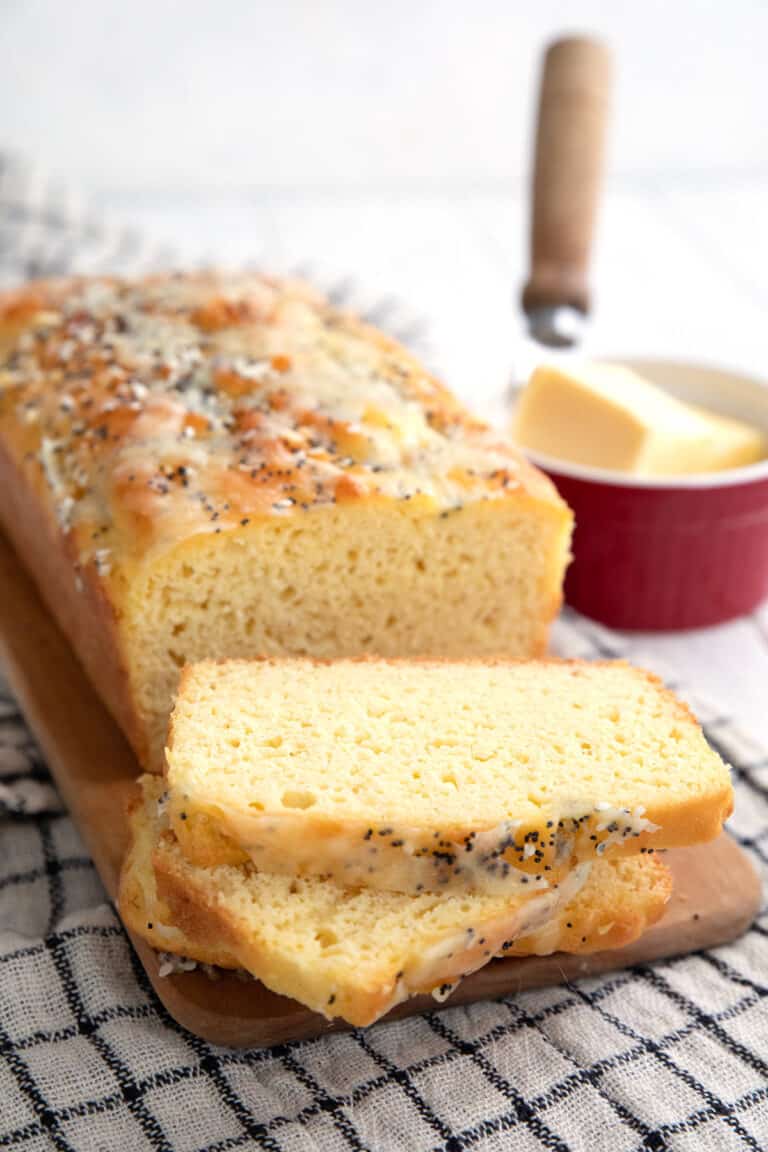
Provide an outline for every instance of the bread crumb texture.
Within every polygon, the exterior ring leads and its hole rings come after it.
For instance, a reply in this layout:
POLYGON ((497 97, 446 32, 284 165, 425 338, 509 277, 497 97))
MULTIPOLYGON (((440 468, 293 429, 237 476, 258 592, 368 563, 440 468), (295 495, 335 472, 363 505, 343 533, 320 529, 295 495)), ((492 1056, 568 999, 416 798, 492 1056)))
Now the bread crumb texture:
POLYGON ((0 297, 0 446, 10 457, 20 484, 48 511, 52 537, 64 541, 74 589, 101 590, 111 608, 136 723, 130 735, 142 759, 158 769, 171 696, 184 663, 209 656, 398 654, 531 656, 543 650, 549 622, 558 608, 572 517, 552 486, 500 434, 473 418, 414 358, 390 339, 334 308, 306 286, 253 275, 205 273, 128 282, 110 279, 46 281, 0 297))
POLYGON ((513 899, 483 895, 410 895, 340 887, 319 878, 293 879, 257 871, 250 865, 202 868, 189 863, 166 826, 164 806, 158 804, 164 785, 155 777, 142 778, 143 799, 135 804, 131 818, 133 840, 121 879, 120 910, 129 927, 161 950, 228 967, 242 966, 276 992, 291 996, 329 1018, 340 1016, 355 1024, 369 1024, 398 1002, 420 992, 444 995, 465 975, 488 963, 494 956, 561 948, 567 942, 574 952, 605 947, 616 920, 622 922, 624 943, 659 917, 670 892, 667 869, 651 857, 636 857, 617 866, 605 860, 576 868, 558 892, 519 894, 513 899))
POLYGON ((172 718, 167 756, 171 822, 188 858, 204 865, 249 859, 267 871, 330 876, 338 882, 408 892, 454 889, 494 892, 549 888, 578 860, 698 842, 716 836, 731 805, 730 775, 687 709, 653 677, 622 662, 404 662, 371 660, 324 663, 305 660, 205 662, 187 669, 172 718))

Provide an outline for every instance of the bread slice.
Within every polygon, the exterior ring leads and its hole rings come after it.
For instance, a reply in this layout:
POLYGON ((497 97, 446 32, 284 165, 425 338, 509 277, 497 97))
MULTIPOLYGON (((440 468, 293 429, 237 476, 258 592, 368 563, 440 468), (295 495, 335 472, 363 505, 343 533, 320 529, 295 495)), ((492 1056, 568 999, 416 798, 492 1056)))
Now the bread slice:
POLYGON ((142 765, 161 772, 168 717, 182 665, 201 658, 296 654, 327 658, 372 652, 387 656, 503 655, 522 658, 545 652, 549 625, 559 609, 573 516, 551 483, 503 436, 474 417, 400 345, 331 305, 308 286, 253 274, 205 272, 130 280, 103 278, 47 281, 0 294, 0 521, 103 699, 131 741, 142 765))
POLYGON ((672 894, 672 876, 660 857, 652 853, 609 860, 600 859, 593 862, 587 881, 562 912, 540 928, 515 940, 504 955, 511 956, 547 955, 557 951, 576 954, 618 949, 636 940, 661 917, 665 906, 672 894))
POLYGON ((132 825, 143 820, 152 824, 152 832, 137 835, 124 871, 119 904, 127 925, 170 952, 177 946, 176 938, 158 928, 154 916, 146 916, 152 930, 134 918, 137 910, 152 901, 148 873, 153 870, 163 927, 179 928, 183 936, 200 944, 209 963, 218 948, 276 992, 292 997, 330 1018, 340 1016, 354 1024, 369 1024, 409 996, 451 985, 489 961, 517 936, 537 929, 564 907, 586 880, 590 866, 586 864, 571 871, 556 890, 521 893, 512 897, 424 894, 412 896, 366 889, 343 888, 314 877, 301 879, 257 871, 252 864, 204 869, 188 863, 171 831, 163 831, 164 814, 158 802, 163 782, 153 777, 143 777, 143 803, 132 814, 132 825), (155 844, 150 866, 137 864, 148 843, 155 844))
POLYGON ((167 835, 166 798, 162 778, 155 776, 145 776, 139 779, 139 794, 131 802, 129 809, 130 843, 121 868, 118 898, 119 912, 126 927, 160 951, 191 958, 201 963, 227 968, 240 968, 240 962, 224 948, 222 941, 201 936, 192 938, 174 922, 170 908, 159 896, 152 860, 163 833, 167 835))
POLYGON ((717 835, 732 806, 729 770, 707 744, 691 713, 652 676, 625 663, 542 662, 526 663, 351 661, 267 661, 202 663, 185 670, 172 718, 167 753, 171 824, 189 860, 204 866, 250 859, 267 872, 330 877, 339 883, 399 892, 470 891, 503 894, 545 889, 577 861, 705 841, 717 835))
POLYGON ((162 783, 152 776, 141 779, 142 795, 131 811, 132 844, 122 872, 118 906, 126 926, 160 950, 228 968, 244 967, 276 992, 293 997, 329 1018, 340 1016, 354 1024, 369 1024, 398 1002, 418 992, 445 991, 463 976, 489 962, 493 955, 529 954, 562 949, 584 952, 627 944, 660 916, 671 891, 670 873, 654 855, 581 866, 558 891, 509 900, 485 896, 411 896, 367 890, 346 890, 319 879, 296 880, 257 872, 249 865, 203 869, 188 863, 167 826, 161 798, 162 783))

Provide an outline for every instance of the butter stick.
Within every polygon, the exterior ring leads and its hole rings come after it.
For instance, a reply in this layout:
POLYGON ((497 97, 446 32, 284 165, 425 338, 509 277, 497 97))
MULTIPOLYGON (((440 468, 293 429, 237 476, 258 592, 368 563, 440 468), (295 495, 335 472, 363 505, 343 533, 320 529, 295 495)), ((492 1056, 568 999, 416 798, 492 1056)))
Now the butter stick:
POLYGON ((523 393, 514 419, 513 435, 524 448, 569 462, 645 476, 719 471, 754 463, 767 453, 763 433, 745 423, 684 403, 630 369, 617 364, 585 363, 566 368, 550 365, 538 366, 523 393))

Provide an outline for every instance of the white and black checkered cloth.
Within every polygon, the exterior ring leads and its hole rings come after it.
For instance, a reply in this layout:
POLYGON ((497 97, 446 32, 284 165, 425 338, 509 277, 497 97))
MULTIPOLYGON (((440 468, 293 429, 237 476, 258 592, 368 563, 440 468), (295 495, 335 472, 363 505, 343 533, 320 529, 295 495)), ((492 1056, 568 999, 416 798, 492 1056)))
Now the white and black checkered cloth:
MULTIPOLYGON (((0 1148, 70 1152, 214 1152, 260 1148, 301 1152, 546 1149, 570 1152, 742 1149, 768 1148, 768 909, 742 939, 732 945, 603 977, 319 1039, 246 1052, 216 1048, 182 1031, 157 1001, 11 695, 0 686, 0 1148)), ((740 734, 728 717, 694 699, 708 739, 733 767, 737 809, 729 827, 768 882, 768 753, 740 734)), ((71 258, 51 269, 44 222, 19 201, 28 237, 35 233, 35 264, 3 225, 0 179, 0 275, 69 270, 71 258)), ((567 613, 555 630, 555 648, 568 657, 622 656, 621 646, 610 632, 567 613)), ((59 250, 88 252, 87 236, 69 237, 59 250)), ((54 213, 54 231, 74 231, 54 213)), ((102 250, 110 248, 107 231, 100 230, 102 250)))
MULTIPOLYGON (((169 245, 152 241, 134 228, 113 226, 81 201, 72 188, 52 183, 43 169, 28 163, 25 158, 0 151, 0 288, 18 284, 21 280, 72 274, 96 275, 114 273, 129 275, 169 269, 179 261, 179 254, 169 245)), ((388 332, 424 358, 429 355, 425 321, 395 297, 371 297, 353 277, 339 277, 328 270, 309 263, 285 268, 288 275, 299 276, 316 284, 336 306, 353 310, 370 323, 388 332)), ((202 256, 184 255, 185 267, 208 263, 202 256)))

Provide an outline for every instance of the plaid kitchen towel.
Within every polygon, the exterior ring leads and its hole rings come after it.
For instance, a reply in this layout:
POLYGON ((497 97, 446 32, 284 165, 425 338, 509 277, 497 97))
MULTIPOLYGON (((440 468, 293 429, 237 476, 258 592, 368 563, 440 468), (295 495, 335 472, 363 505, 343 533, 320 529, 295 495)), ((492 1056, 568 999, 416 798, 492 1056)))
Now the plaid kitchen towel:
MULTIPOLYGON (((561 1152, 683 1149, 765 1149, 768 1144, 768 909, 742 939, 725 947, 604 977, 324 1038, 253 1051, 218 1049, 181 1031, 157 1001, 70 819, 66 814, 15 703, 6 690, 0 696, 0 931, 0 1147, 115 1152, 225 1152, 229 1149, 360 1151, 551 1149, 561 1152)), ((768 756, 716 710, 692 700, 710 741, 733 767, 737 808, 729 827, 768 881, 768 756)), ((556 649, 569 657, 621 656, 621 649, 609 632, 568 613, 556 629, 556 649)))
MULTIPOLYGON (((262 1148, 290 1152, 551 1149, 560 1152, 643 1150, 768 1148, 768 910, 739 942, 715 950, 567 985, 266 1050, 236 1051, 213 1047, 178 1028, 156 999, 11 695, 0 685, 0 1148, 70 1152, 222 1152, 262 1148)), ((0 158, 0 281, 73 270, 140 269, 171 261, 172 255, 63 207, 59 196, 30 191, 29 178, 0 158)), ((729 827, 768 883, 768 752, 745 737, 727 716, 698 699, 692 701, 712 744, 733 767, 737 809, 729 827)), ((606 630, 567 612, 556 628, 555 647, 563 656, 622 656, 621 643, 606 630)), ((392 308, 371 315, 385 324, 392 308)))
POLYGON ((152 244, 134 229, 112 227, 80 201, 74 189, 53 183, 44 171, 17 155, 0 152, 0 289, 18 283, 24 279, 59 275, 104 273, 118 269, 127 274, 169 266, 173 261, 173 251, 167 246, 152 244))

